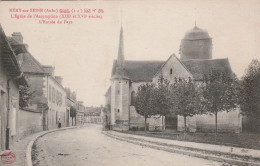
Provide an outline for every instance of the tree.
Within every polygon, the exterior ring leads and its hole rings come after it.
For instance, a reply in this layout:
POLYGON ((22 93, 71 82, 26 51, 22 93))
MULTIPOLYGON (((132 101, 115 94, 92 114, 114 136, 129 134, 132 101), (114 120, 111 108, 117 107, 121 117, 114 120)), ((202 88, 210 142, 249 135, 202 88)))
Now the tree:
POLYGON ((138 90, 134 104, 136 110, 138 114, 144 116, 145 122, 145 131, 147 131, 147 118, 151 117, 152 115, 156 115, 156 110, 155 112, 154 106, 155 102, 154 101, 154 97, 153 97, 155 90, 154 92, 155 85, 153 84, 145 83, 147 84, 143 84, 138 87, 138 90))
POLYGON ((35 92, 36 91, 31 91, 30 86, 21 86, 23 85, 19 86, 19 107, 21 108, 25 108, 29 106, 33 97, 33 95, 35 92))
POLYGON ((72 117, 72 127, 73 125, 73 117, 75 122, 76 114, 76 108, 74 106, 70 106, 70 117, 72 117))
MULTIPOLYGON (((154 93, 153 97, 154 97, 153 101, 155 102, 154 104, 154 108, 157 115, 164 116, 166 116, 170 111, 170 105, 171 107, 170 100, 170 93, 169 89, 170 85, 170 82, 162 76, 160 76, 157 83, 156 87, 154 89, 154 93)), ((163 123, 163 121, 161 122, 163 123)), ((163 124, 161 125, 163 126, 163 124)))
POLYGON ((171 105, 172 111, 177 112, 175 113, 184 117, 184 132, 188 131, 187 130, 186 119, 187 117, 191 117, 194 115, 199 113, 200 107, 200 98, 199 94, 198 89, 193 81, 192 81, 190 77, 189 80, 181 79, 181 78, 178 80, 176 79, 174 84, 171 85, 171 105))
POLYGON ((249 119, 250 125, 248 128, 253 131, 259 131, 260 129, 260 124, 259 120, 260 116, 260 70, 260 63, 259 61, 255 59, 256 60, 252 60, 249 66, 245 75, 242 79, 240 89, 240 98, 239 102, 241 110, 243 115, 246 115, 249 119))
POLYGON ((226 111, 228 112, 236 108, 238 103, 238 83, 236 77, 229 74, 225 72, 222 73, 214 71, 211 71, 210 74, 204 76, 204 85, 202 88, 203 100, 202 104, 205 111, 207 112, 215 115, 215 141, 217 137, 217 118, 218 112, 222 111, 226 111))

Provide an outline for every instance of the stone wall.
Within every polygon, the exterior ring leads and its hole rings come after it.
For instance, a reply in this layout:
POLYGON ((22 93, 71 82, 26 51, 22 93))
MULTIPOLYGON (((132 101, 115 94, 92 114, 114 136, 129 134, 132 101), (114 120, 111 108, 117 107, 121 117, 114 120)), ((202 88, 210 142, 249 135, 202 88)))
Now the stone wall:
MULTIPOLYGON (((140 129, 144 129, 145 125, 145 120, 143 116, 137 113, 134 106, 130 106, 130 128, 140 129)), ((153 131, 156 130, 163 130, 165 125, 163 119, 165 118, 161 116, 153 116, 149 118, 147 118, 147 124, 149 128, 149 130, 153 131)))
POLYGON ((163 75, 163 77, 172 83, 175 81, 175 77, 178 78, 186 78, 191 77, 192 79, 192 76, 188 71, 177 58, 175 55, 172 55, 168 60, 161 70, 161 71, 158 72, 153 79, 153 82, 156 83, 157 83, 160 76, 163 75))
POLYGON ((120 100, 119 102, 121 103, 120 112, 120 120, 127 120, 128 122, 129 118, 129 114, 130 98, 130 94, 129 90, 130 92, 129 81, 127 80, 121 80, 120 85, 120 100))
POLYGON ((181 60, 199 59, 212 59, 212 39, 202 39, 200 40, 182 40, 181 43, 181 60))
POLYGON ((128 121, 129 117, 129 106, 130 102, 129 82, 128 80, 119 80, 115 79, 117 80, 112 80, 111 87, 111 124, 113 125, 117 122, 122 120, 127 121, 128 121))
POLYGON ((1 58, 0 59, 0 109, 0 150, 5 150, 6 137, 7 117, 7 112, 8 104, 10 109, 9 116, 10 140, 10 145, 15 141, 17 140, 17 131, 19 127, 19 126, 16 122, 17 118, 17 114, 19 107, 19 91, 18 86, 14 80, 13 79, 9 80, 9 88, 10 86, 9 95, 9 104, 8 101, 8 97, 7 82, 10 78, 8 74, 8 72, 3 66, 1 58))
MULTIPOLYGON (((218 115, 218 131, 221 132, 233 132, 238 133, 242 132, 242 116, 239 109, 238 109, 228 112, 219 112, 218 115)), ((203 114, 205 115, 196 115, 192 117, 187 117, 187 129, 192 132, 198 131, 199 132, 214 132, 215 128, 215 116, 213 115, 203 114)), ((183 132, 184 128, 184 122, 183 117, 179 116, 178 117, 178 130, 183 132)))
POLYGON ((19 126, 18 134, 17 132, 19 138, 22 138, 26 136, 34 133, 39 132, 43 130, 42 121, 42 114, 37 112, 33 112, 25 110, 20 109, 18 112, 18 116, 17 123, 19 126))

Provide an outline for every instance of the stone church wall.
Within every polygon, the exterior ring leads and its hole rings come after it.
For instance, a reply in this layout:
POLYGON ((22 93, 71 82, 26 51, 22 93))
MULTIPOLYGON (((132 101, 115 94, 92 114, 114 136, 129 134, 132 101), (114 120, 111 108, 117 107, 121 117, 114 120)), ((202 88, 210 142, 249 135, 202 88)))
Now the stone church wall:
MULTIPOLYGON (((237 109, 232 111, 228 112, 223 111, 218 113, 218 131, 221 132, 233 132, 238 133, 242 132, 242 116, 239 109, 237 109)), ((205 114, 203 115, 196 115, 192 117, 187 117, 187 127, 188 131, 194 132, 198 131, 199 132, 214 132, 215 130, 215 116, 213 115, 205 114)), ((184 129, 184 121, 182 116, 178 116, 178 131, 183 131, 184 129)))
POLYGON ((163 77, 172 83, 175 81, 175 77, 178 78, 186 78, 191 77, 192 79, 192 76, 187 70, 180 62, 177 58, 177 57, 173 55, 170 58, 163 67, 160 72, 156 74, 157 75, 153 78, 153 82, 156 83, 157 83, 160 76, 163 75, 163 77), (171 72, 172 70, 172 74, 171 72))

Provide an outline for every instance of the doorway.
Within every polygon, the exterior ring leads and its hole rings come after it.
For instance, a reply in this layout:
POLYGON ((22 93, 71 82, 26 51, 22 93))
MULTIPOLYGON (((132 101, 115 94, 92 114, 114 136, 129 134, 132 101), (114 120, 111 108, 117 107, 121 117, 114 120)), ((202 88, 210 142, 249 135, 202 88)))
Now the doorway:
POLYGON ((175 116, 171 115, 173 116, 169 115, 165 117, 165 128, 168 129, 173 130, 177 130, 177 116, 175 116))

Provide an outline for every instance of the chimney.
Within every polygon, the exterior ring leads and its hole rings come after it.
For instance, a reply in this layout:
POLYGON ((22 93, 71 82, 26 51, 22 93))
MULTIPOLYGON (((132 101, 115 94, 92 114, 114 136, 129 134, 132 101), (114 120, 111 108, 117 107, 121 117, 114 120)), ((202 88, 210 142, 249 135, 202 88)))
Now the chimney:
POLYGON ((62 84, 62 82, 63 78, 60 76, 55 76, 55 80, 58 82, 60 83, 58 84, 62 84))
POLYGON ((23 43, 23 37, 21 33, 22 32, 13 32, 12 37, 12 38, 21 43, 23 43))

